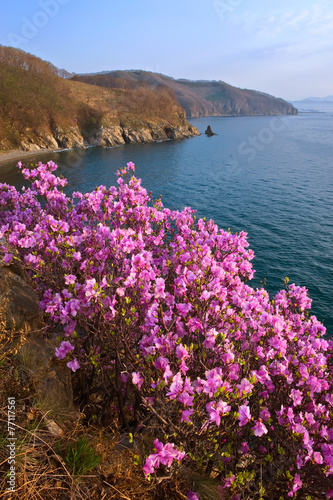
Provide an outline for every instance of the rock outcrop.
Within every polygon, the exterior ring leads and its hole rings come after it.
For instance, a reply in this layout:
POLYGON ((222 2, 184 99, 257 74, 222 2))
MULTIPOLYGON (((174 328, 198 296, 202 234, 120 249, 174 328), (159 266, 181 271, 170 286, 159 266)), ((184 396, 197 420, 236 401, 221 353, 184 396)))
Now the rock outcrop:
POLYGON ((43 333, 42 315, 39 306, 39 300, 37 294, 32 288, 28 275, 18 263, 7 266, 0 264, 0 290, 1 312, 4 328, 11 343, 11 347, 16 353, 20 372, 28 384, 32 384, 36 405, 50 416, 58 419, 74 417, 73 396, 70 371, 54 358, 54 343, 46 338, 43 333))
POLYGON ((114 147, 121 144, 130 143, 150 143, 158 141, 177 140, 194 136, 200 134, 198 130, 190 124, 181 126, 171 126, 167 124, 148 123, 141 123, 140 126, 136 128, 124 125, 104 126, 100 126, 89 133, 81 132, 78 127, 65 130, 58 128, 52 133, 45 133, 45 131, 35 131, 34 137, 25 138, 21 140, 20 146, 23 151, 37 151, 50 148, 83 148, 89 146, 114 147))
POLYGON ((206 128, 205 134, 210 137, 211 136, 218 135, 216 134, 212 131, 210 124, 209 126, 208 124, 207 130, 206 128))
POLYGON ((29 284, 29 278, 21 266, 14 264, 7 266, 0 264, 0 300, 6 330, 12 330, 28 332, 36 332, 40 330, 42 322, 42 317, 38 302, 38 297, 29 284))

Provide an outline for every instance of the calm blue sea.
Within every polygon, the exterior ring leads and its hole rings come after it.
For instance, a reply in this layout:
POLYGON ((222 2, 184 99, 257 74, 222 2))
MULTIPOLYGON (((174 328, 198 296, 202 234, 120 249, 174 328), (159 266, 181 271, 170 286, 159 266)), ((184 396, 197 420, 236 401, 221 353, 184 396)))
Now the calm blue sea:
MULTIPOLYGON (((91 148, 84 151, 73 150, 37 158, 38 161, 54 160, 59 164, 61 173, 68 178, 71 190, 88 191, 101 184, 108 185, 116 183, 116 170, 132 160, 137 166, 137 176, 142 178, 144 186, 157 197, 161 194, 165 206, 177 209, 189 206, 197 210, 198 215, 213 219, 220 227, 234 231, 246 230, 250 244, 256 255, 253 264, 256 271, 252 286, 256 287, 265 281, 267 290, 273 295, 283 287, 282 281, 287 276, 298 285, 306 286, 313 301, 312 311, 327 327, 329 334, 333 336, 333 112, 323 113, 302 113, 297 116, 283 117, 214 117, 190 120, 202 132, 202 136, 180 141, 151 144, 126 145, 111 149, 91 148), (208 124, 217 135, 208 138, 204 133, 208 124)), ((0 168, 0 182, 20 183, 13 163, 0 168)))

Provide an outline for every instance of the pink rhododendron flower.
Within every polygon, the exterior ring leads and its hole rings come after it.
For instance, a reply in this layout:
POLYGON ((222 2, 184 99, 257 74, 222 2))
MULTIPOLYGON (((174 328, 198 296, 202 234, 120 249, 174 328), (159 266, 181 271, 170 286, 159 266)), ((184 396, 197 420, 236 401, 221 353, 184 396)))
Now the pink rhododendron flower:
POLYGON ((209 414, 210 419, 211 421, 216 423, 217 426, 220 426, 221 420, 221 416, 223 416, 231 410, 231 406, 226 403, 227 402, 219 401, 216 404, 216 401, 211 402, 206 404, 206 409, 209 414))
POLYGON ((184 391, 177 397, 177 401, 184 405, 185 406, 191 406, 193 405, 194 397, 190 395, 185 391, 184 391))
POLYGON ((80 368, 79 362, 78 362, 76 358, 73 359, 75 360, 70 361, 67 363, 67 367, 71 369, 74 372, 80 368))
POLYGON ((141 389, 142 383, 143 385, 144 380, 143 378, 139 372, 133 372, 132 375, 132 382, 133 384, 138 386, 138 389, 141 389))
POLYGON ((169 468, 174 460, 180 460, 184 458, 186 454, 185 452, 182 452, 175 448, 174 444, 168 443, 164 445, 157 439, 155 439, 154 444, 156 451, 156 453, 150 455, 146 460, 145 464, 143 468, 146 476, 154 472, 158 468, 160 464, 167 465, 169 468))
POLYGON ((165 370, 169 365, 169 361, 168 359, 161 356, 159 356, 157 360, 154 363, 155 368, 161 370, 165 370))
POLYGON ((247 442, 242 442, 244 443, 241 443, 240 449, 243 454, 247 454, 248 453, 250 449, 247 442))
POLYGON ((76 276, 71 274, 70 275, 66 275, 65 278, 65 282, 67 285, 74 284, 75 284, 76 280, 76 276))
POLYGON ((210 349, 213 349, 216 343, 216 337, 218 336, 218 332, 214 329, 210 329, 206 334, 206 337, 203 343, 203 346, 210 349))
POLYGON ((157 278, 156 281, 154 293, 156 299, 163 299, 166 297, 165 290, 165 280, 162 278, 157 278))
POLYGON ((187 359, 189 356, 187 349, 181 344, 176 347, 176 356, 180 359, 187 359))
POLYGON ((178 311, 182 316, 186 316, 191 309, 192 309, 192 305, 187 303, 188 304, 180 303, 176 305, 178 311))
POLYGON ((237 386, 238 390, 239 388, 240 395, 242 395, 242 393, 247 394, 251 392, 253 388, 253 384, 250 383, 247 379, 243 378, 240 385, 239 383, 237 386))
POLYGON ((271 415, 267 408, 266 408, 262 410, 261 410, 259 415, 261 419, 262 420, 266 422, 268 421, 268 420, 271 416, 271 415))
POLYGON ((226 480, 225 478, 224 487, 225 488, 229 488, 231 487, 234 480, 235 480, 235 476, 233 475, 229 476, 226 480))
POLYGON ((7 253, 3 258, 3 262, 7 265, 11 263, 13 260, 13 255, 7 253))
POLYGON ((240 420, 239 425, 239 426, 243 426, 247 424, 251 419, 251 415, 249 406, 246 404, 239 406, 239 414, 238 419, 240 420))
POLYGON ((293 399, 295 407, 301 404, 303 398, 302 394, 303 393, 299 390, 292 389, 290 393, 291 400, 292 399, 293 399))
POLYGON ((183 388, 183 381, 182 377, 180 373, 177 373, 173 378, 171 383, 170 388, 167 394, 170 398, 170 399, 174 399, 182 392, 183 388))
POLYGON ((184 421, 189 423, 190 421, 189 417, 193 414, 193 410, 184 410, 182 411, 181 422, 183 422, 184 421))
POLYGON ((252 428, 254 432, 254 435, 259 437, 263 435, 268 433, 268 431, 266 427, 262 422, 258 421, 254 424, 256 425, 252 428))
POLYGON ((64 359, 68 353, 74 350, 74 347, 67 341, 62 341, 59 347, 55 349, 55 354, 58 359, 64 359))
POLYGON ((323 456, 318 452, 314 452, 313 454, 313 458, 315 462, 319 464, 323 464, 323 456))
POLYGON ((303 483, 302 482, 300 478, 300 475, 296 473, 294 479, 292 489, 289 493, 288 491, 288 496, 292 497, 302 486, 303 483))

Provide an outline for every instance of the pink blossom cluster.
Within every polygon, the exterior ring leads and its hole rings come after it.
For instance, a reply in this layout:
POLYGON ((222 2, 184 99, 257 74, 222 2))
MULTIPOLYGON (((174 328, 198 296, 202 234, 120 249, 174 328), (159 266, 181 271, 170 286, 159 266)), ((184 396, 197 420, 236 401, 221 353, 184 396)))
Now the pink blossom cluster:
POLYGON ((156 453, 150 454, 147 458, 143 469, 146 475, 154 473, 157 468, 159 468, 160 464, 166 465, 169 467, 171 466, 174 460, 179 460, 183 459, 186 453, 176 449, 174 444, 168 443, 164 445, 157 439, 155 439, 154 442, 156 453))
POLYGON ((0 237, 6 240, 3 250, 3 262, 8 265, 18 258, 30 273, 41 297, 40 305, 54 334, 56 357, 73 371, 80 370, 86 377, 92 392, 100 391, 108 403, 113 399, 123 426, 134 416, 142 422, 149 420, 156 450, 146 458, 144 470, 147 475, 156 472, 159 466, 170 467, 177 473, 173 461, 180 461, 197 471, 214 471, 225 478, 221 485, 225 498, 235 496, 243 490, 245 482, 258 485, 259 470, 270 470, 262 498, 272 498, 277 489, 287 496, 303 498, 320 490, 330 495, 333 478, 333 438, 332 341, 325 337, 325 328, 309 311, 311 303, 305 288, 292 284, 271 299, 265 289, 253 289, 248 284, 254 273, 251 262, 254 256, 248 245, 245 232, 234 234, 220 229, 210 220, 196 219, 194 210, 173 211, 163 207, 161 200, 153 202, 136 177, 127 178, 134 169, 132 162, 118 173, 117 188, 100 186, 90 193, 74 193, 70 199, 62 190, 67 180, 55 176, 56 165, 50 162, 32 170, 22 169, 23 176, 31 181, 31 188, 19 191, 6 184, 0 185, 0 237))

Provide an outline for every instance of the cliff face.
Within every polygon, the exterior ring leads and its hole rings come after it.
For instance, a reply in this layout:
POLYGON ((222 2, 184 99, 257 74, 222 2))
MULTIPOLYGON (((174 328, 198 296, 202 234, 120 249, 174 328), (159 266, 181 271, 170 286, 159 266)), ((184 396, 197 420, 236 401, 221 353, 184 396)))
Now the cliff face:
POLYGON ((72 80, 84 82, 103 87, 126 89, 135 89, 145 86, 153 89, 166 88, 171 91, 185 111, 187 118, 210 116, 264 115, 297 114, 297 109, 289 103, 281 99, 264 93, 246 89, 240 89, 227 84, 221 81, 200 81, 178 80, 159 74, 142 71, 114 71, 98 74, 75 75, 72 80))
POLYGON ((79 82, 72 81, 58 76, 58 70, 52 65, 20 50, 0 46, 0 152, 12 149, 19 149, 27 151, 35 151, 46 148, 60 148, 83 147, 88 145, 109 146, 133 142, 148 142, 177 139, 199 135, 198 131, 187 122, 185 112, 167 89, 142 88, 138 89, 116 89, 102 88, 79 82))
MULTIPOLYGON (((38 151, 42 149, 57 148, 83 148, 91 145, 96 146, 109 147, 129 143, 147 143, 188 138, 195 136, 200 134, 196 128, 189 124, 175 126, 171 126, 167 123, 142 122, 139 126, 130 122, 126 125, 120 125, 100 126, 88 132, 80 130, 77 126, 64 129, 57 127, 54 131, 36 130, 28 136, 22 136, 19 142, 16 146, 25 151, 38 151)), ((11 149, 11 144, 6 142, 2 150, 11 149)), ((0 140, 0 152, 1 150, 1 138, 0 140)))

